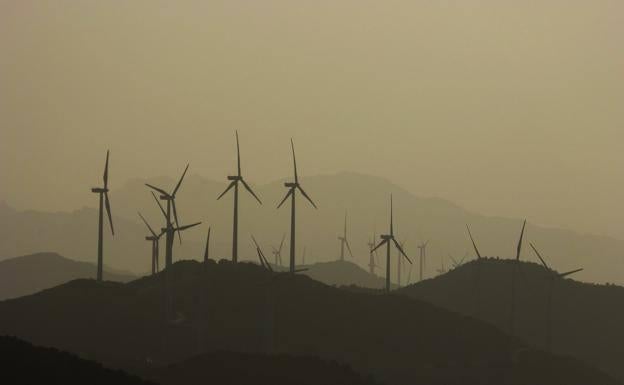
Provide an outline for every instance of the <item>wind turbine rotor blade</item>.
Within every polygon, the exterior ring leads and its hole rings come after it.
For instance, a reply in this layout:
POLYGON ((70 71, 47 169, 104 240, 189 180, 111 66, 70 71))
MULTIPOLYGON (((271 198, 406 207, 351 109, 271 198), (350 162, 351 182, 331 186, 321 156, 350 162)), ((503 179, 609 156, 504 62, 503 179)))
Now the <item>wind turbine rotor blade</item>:
POLYGON ((532 243, 530 243, 530 247, 532 248, 534 252, 538 257, 541 262, 546 269, 546 270, 550 271, 550 269, 543 258, 539 252, 532 243))
POLYGON ((262 205, 262 201, 259 198, 251 188, 245 181, 244 179, 240 179, 244 187, 258 202, 258 203, 262 205))
POLYGON ((103 175, 104 189, 107 189, 108 183, 108 175, 109 157, 109 150, 107 150, 107 151, 104 174, 103 175))
POLYGON ((383 240, 376 246, 371 250, 371 253, 373 253, 379 248, 384 245, 388 242, 388 239, 385 239, 383 240))
POLYGON ((517 248, 516 260, 518 261, 519 260, 521 251, 523 238, 526 224, 526 220, 524 220, 517 248))
POLYGON ((294 170, 295 183, 298 183, 298 176, 296 159, 294 147, 294 143, 292 137, 291 140, 291 146, 293 158, 294 170))
POLYGON ((109 199, 108 194, 106 191, 104 194, 105 201, 105 205, 108 216, 110 226, 112 235, 114 235, 114 229, 113 225, 111 209, 109 199))
POLYGON ((165 220, 167 216, 166 213, 159 200, 156 196, 153 191, 151 193, 154 199, 159 207, 161 212, 165 218, 165 220))
POLYGON ((264 255, 261 250, 260 250, 262 258, 263 258, 266 265, 266 266, 270 272, 273 272, 273 270, 270 264, 264 255))
POLYGON ((239 138, 238 133, 236 130, 236 135, 237 153, 237 166, 238 176, 241 177, 241 164, 240 155, 239 138))
POLYGON ((266 266, 262 257, 261 252, 259 248, 256 248, 257 253, 258 257, 259 260, 262 267, 265 268, 266 268, 266 266))
POLYGON ((232 181, 228 186, 217 198, 217 200, 219 200, 237 183, 236 179, 235 181, 232 181))
POLYGON ((198 222, 180 227, 177 228, 178 233, 180 232, 196 226, 201 224, 203 222, 198 222))
POLYGON ((158 237, 158 236, 151 227, 146 220, 139 211, 138 214, 154 237, 158 237))
POLYGON ((348 240, 345 239, 345 243, 347 247, 349 253, 352 259, 353 258, 354 258, 353 254, 350 247, 348 240))
POLYGON ((251 235, 252 240, 253 242, 256 247, 257 248, 259 249, 260 247, 257 241, 253 235, 251 235))
POLYGON ((390 235, 394 235, 393 215, 393 198, 391 193, 390 198, 390 235))
POLYGON ((278 252, 281 256, 281 253, 285 239, 286 234, 283 234, 283 237, 282 237, 278 251, 278 252))
POLYGON ((291 188, 277 207, 278 210, 284 203, 294 192, 295 191, 291 188))
POLYGON ((583 268, 579 268, 572 271, 567 272, 558 274, 559 279, 560 278, 563 278, 581 271, 583 270, 583 268))
MULTIPOLYGON (((179 228, 179 222, 177 214, 176 204, 175 203, 175 199, 172 199, 171 201, 174 217, 176 228, 179 228)), ((178 235, 180 243, 180 244, 182 243, 180 231, 178 231, 178 235)))
POLYGON ((299 190, 304 197, 310 202, 315 209, 319 209, 318 208, 316 205, 304 190, 298 185, 297 184, 297 189, 299 189, 299 190))
POLYGON ((396 247, 403 256, 407 259, 410 264, 412 264, 412 262, 406 254, 400 245, 396 240, 397 239, 392 238, 392 240, 394 243, 396 247))
POLYGON ((183 173, 181 177, 171 195, 173 197, 175 197, 176 194, 181 185, 182 182, 186 174, 189 167, 189 164, 187 164, 183 173))
POLYGON ((144 184, 148 187, 149 187, 154 190, 165 196, 170 196, 170 194, 162 189, 159 188, 150 184, 146 183, 144 184))
POLYGON ((480 253, 477 247, 468 225, 466 225, 467 230, 473 246, 479 260, 480 259, 482 258, 480 253))
POLYGON ((209 248, 211 232, 211 227, 209 226, 208 230, 206 243, 205 248, 204 256, 204 260, 207 260, 209 257, 209 248))

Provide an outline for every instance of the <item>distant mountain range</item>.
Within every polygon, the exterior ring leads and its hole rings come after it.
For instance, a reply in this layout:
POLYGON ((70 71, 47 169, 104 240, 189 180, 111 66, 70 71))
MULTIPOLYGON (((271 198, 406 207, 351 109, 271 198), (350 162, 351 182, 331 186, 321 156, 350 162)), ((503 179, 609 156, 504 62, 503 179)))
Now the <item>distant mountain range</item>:
POLYGON ((301 275, 275 274, 253 264, 210 261, 207 266, 190 260, 173 264, 170 279, 175 317, 166 322, 163 316, 164 292, 164 275, 148 276, 125 284, 90 280, 78 280, 29 296, 0 302, 0 334, 14 335, 37 344, 52 346, 98 360, 111 367, 123 368, 133 373, 143 373, 151 366, 161 367, 180 362, 188 362, 177 371, 194 370, 202 363, 188 361, 199 354, 220 351, 313 356, 351 366, 362 377, 374 376, 376 380, 388 385, 411 383, 432 385, 465 384, 517 384, 616 385, 617 381, 573 358, 554 356, 534 349, 489 325, 405 296, 358 293, 331 287, 301 275))
POLYGON ((385 287, 385 279, 379 276, 371 274, 352 262, 342 261, 333 261, 331 262, 321 262, 309 265, 302 265, 298 268, 307 269, 301 273, 315 280, 329 285, 338 286, 356 286, 365 288, 378 289, 385 287))
MULTIPOLYGON (((624 287, 611 285, 598 285, 582 283, 569 279, 556 278, 553 283, 552 312, 553 321, 552 334, 552 346, 555 353, 574 356, 603 370, 624 381, 624 369, 621 364, 624 354, 624 287)), ((452 270, 446 274, 404 288, 397 292, 413 298, 420 299, 449 310, 484 320, 504 331, 509 331, 511 308, 511 281, 513 261, 489 259, 483 261, 479 273, 479 289, 477 293, 477 261, 472 262, 452 270)), ((521 263, 517 273, 515 297, 516 306, 514 328, 516 335, 535 346, 547 349, 548 324, 547 311, 550 275, 542 266, 532 263, 521 263)))
MULTIPOLYGON (((447 255, 462 256, 467 252, 473 255, 472 248, 467 236, 465 225, 469 223, 483 255, 509 258, 513 256, 522 221, 518 219, 487 217, 472 213, 442 199, 417 197, 382 178, 352 173, 302 178, 302 183, 319 208, 315 210, 303 200, 299 201, 297 215, 297 260, 301 265, 303 247, 307 249, 306 263, 336 261, 339 255, 338 235, 342 232, 345 210, 349 219, 349 240, 356 258, 351 260, 367 270, 368 260, 368 245, 375 229, 377 234, 387 232, 389 211, 389 194, 394 193, 396 232, 411 259, 417 260, 419 242, 429 240, 425 277, 433 277, 447 255)), ((71 213, 48 213, 29 211, 16 211, 5 204, 0 206, 0 258, 43 251, 54 251, 73 259, 84 261, 95 261, 97 212, 92 208, 84 208, 71 213)), ((162 226, 162 216, 144 183, 148 182, 169 190, 175 183, 174 178, 133 179, 110 192, 116 230, 115 238, 105 231, 105 264, 140 274, 149 270, 149 243, 144 240, 147 230, 136 215, 139 209, 156 228, 162 226)), ((203 226, 184 233, 182 246, 177 241, 174 253, 177 259, 199 258, 203 253, 204 239, 208 225, 212 226, 211 258, 230 258, 232 223, 232 203, 230 195, 217 202, 216 197, 227 187, 226 181, 215 182, 189 173, 178 194, 178 211, 182 224, 203 220, 203 226)), ((582 281, 624 283, 624 265, 618 262, 624 257, 624 241, 602 236, 585 235, 566 230, 542 227, 529 222, 526 236, 550 256, 553 265, 565 271, 580 265, 586 269, 576 277, 582 281)), ((254 187, 264 203, 261 207, 245 191, 241 190, 239 239, 241 259, 257 260, 249 235, 254 234, 267 254, 289 230, 289 210, 286 206, 277 211, 276 205, 285 193, 282 181, 254 187)), ((522 259, 535 259, 528 251, 523 251, 522 259)), ((282 255, 287 256, 287 239, 282 255)))
MULTIPOLYGON (((49 288, 80 278, 94 278, 96 270, 96 264, 74 261, 63 257, 55 253, 38 253, 31 255, 21 256, 0 261, 0 296, 0 300, 28 295, 49 288)), ((105 268, 104 275, 105 280, 109 281, 126 282, 137 278, 134 275, 105 268)))

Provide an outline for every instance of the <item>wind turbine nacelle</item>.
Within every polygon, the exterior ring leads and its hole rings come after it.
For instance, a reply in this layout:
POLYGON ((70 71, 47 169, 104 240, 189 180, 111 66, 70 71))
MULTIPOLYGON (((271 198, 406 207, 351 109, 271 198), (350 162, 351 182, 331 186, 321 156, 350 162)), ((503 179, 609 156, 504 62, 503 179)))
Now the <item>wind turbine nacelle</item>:
POLYGON ((383 240, 391 240, 392 238, 392 236, 390 235, 382 235, 379 237, 383 240))
POLYGON ((106 188, 93 188, 90 190, 94 193, 104 193, 108 192, 108 189, 106 188))
POLYGON ((228 180, 233 181, 239 180, 242 178, 239 176, 227 176, 227 178, 228 180))
POLYGON ((297 184, 292 182, 288 182, 284 183, 284 186, 289 188, 293 188, 297 186, 297 184))

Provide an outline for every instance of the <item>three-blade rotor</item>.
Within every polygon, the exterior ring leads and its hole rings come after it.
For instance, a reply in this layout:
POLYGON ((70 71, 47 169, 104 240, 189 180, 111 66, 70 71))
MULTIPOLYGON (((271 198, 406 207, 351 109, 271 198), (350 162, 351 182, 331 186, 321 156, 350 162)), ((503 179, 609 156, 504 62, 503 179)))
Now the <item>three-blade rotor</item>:
POLYGON ((405 259, 412 265, 412 262, 406 254, 401 246, 395 238, 394 234, 393 211, 393 199, 391 194, 390 199, 390 234, 385 235, 381 235, 382 241, 370 251, 373 253, 382 246, 390 242, 392 242, 396 248, 405 259))
POLYGON ((287 183, 283 184, 289 189, 287 193, 277 207, 278 209, 285 203, 287 199, 295 194, 297 189, 316 210, 318 208, 314 202, 302 187, 299 183, 298 176, 297 166, 293 140, 291 138, 291 148, 293 157, 294 175, 294 182, 287 183))
POLYGON ((237 158, 237 175, 232 176, 228 176, 227 179, 231 181, 227 188, 216 198, 219 200, 230 190, 234 187, 240 182, 243 186, 256 200, 259 204, 263 203, 257 195, 244 179, 242 175, 241 166, 240 148, 239 141, 238 133, 236 130, 236 136, 237 158))
POLYGON ((539 259, 546 270, 546 271, 550 273, 552 278, 564 278, 570 275, 574 274, 578 272, 583 271, 583 268, 579 268, 574 270, 562 273, 559 273, 553 270, 549 267, 540 253, 535 246, 531 243, 530 244, 530 245, 536 255, 539 259))
MULTIPOLYGON (((189 168, 189 164, 187 164, 183 173, 181 177, 175 187, 171 193, 166 192, 165 190, 150 184, 146 183, 145 185, 158 192, 161 194, 161 200, 167 200, 171 202, 171 207, 173 212, 175 223, 176 228, 180 229, 179 222, 175 200, 177 193, 189 168)), ((156 199, 158 203, 168 222, 167 227, 172 226, 170 219, 158 201, 158 199, 156 199)), ((178 232, 180 243, 182 242, 180 232, 178 232)))

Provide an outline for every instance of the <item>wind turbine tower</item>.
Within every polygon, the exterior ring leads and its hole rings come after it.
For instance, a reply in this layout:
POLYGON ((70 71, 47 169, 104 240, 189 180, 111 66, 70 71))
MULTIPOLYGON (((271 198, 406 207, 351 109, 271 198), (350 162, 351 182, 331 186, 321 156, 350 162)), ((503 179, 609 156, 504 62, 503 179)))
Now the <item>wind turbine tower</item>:
POLYGON ((382 246, 386 244, 386 292, 390 292, 391 283, 390 282, 390 276, 391 272, 390 268, 391 246, 391 242, 397 248, 402 256, 411 264, 411 260, 407 256, 398 242, 395 238, 394 234, 393 215, 393 205, 392 194, 390 197, 390 228, 389 234, 380 235, 381 241, 371 252, 375 251, 382 246))
POLYGON ((108 177, 109 155, 109 151, 107 151, 103 180, 104 186, 100 187, 92 188, 91 191, 99 195, 99 206, 98 229, 97 270, 97 281, 100 282, 103 280, 103 210, 105 205, 108 217, 112 235, 114 236, 114 231, 110 203, 108 195, 108 177))
MULTIPOLYGON (((163 208, 155 195, 153 195, 165 218, 166 223, 165 227, 166 241, 165 268, 169 268, 171 266, 173 258, 173 242, 176 229, 180 227, 179 225, 175 201, 176 195, 188 170, 188 163, 182 175, 177 184, 171 193, 169 193, 162 189, 149 184, 145 185, 160 193, 160 200, 167 201, 166 212, 163 208), (175 228, 171 216, 172 212, 175 220, 175 228)), ((181 236, 179 231, 178 235, 181 243, 181 236)))
POLYGON ((139 211, 138 214, 149 230, 151 235, 145 237, 145 240, 150 241, 152 244, 151 264, 152 268, 152 275, 156 274, 159 270, 159 241, 164 232, 156 233, 149 224, 139 211))
POLYGON ((294 172, 294 182, 287 182, 283 184, 289 190, 277 207, 279 209, 290 196, 291 200, 291 222, 290 247, 289 272, 292 274, 296 273, 295 269, 296 263, 295 257, 296 237, 296 194, 297 190, 307 199, 312 206, 316 209, 317 207, 299 183, 294 145, 294 144, 291 138, 291 146, 293 158, 294 172))
POLYGON ((563 273, 559 273, 551 269, 546 263, 544 259, 539 252, 531 242, 530 245, 531 247, 540 260, 545 269, 548 274, 547 305, 547 327, 546 346, 549 352, 552 351, 552 302, 554 289, 556 281, 583 270, 582 268, 577 269, 563 273))
POLYGON ((237 156, 237 174, 228 176, 227 179, 231 181, 227 188, 218 196, 217 200, 220 200, 230 189, 234 188, 234 197, 233 220, 232 254, 232 263, 238 263, 238 215, 239 209, 238 205, 239 199, 239 183, 242 183, 243 187, 256 199, 259 204, 263 204, 258 197, 244 179, 241 172, 240 150, 238 132, 236 132, 237 156))
POLYGON ((345 213, 343 235, 338 237, 338 241, 339 239, 341 243, 340 256, 340 261, 344 261, 345 257, 345 247, 346 247, 352 259, 353 255, 347 237, 347 214, 346 210, 345 212, 345 213))

